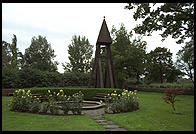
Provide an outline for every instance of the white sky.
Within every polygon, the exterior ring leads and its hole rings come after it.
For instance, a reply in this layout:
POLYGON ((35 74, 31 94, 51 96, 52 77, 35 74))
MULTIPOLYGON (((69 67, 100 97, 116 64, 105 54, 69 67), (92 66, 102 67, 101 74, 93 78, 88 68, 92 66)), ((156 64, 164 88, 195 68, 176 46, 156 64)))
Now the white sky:
MULTIPOLYGON (((128 31, 128 32, 132 30, 138 22, 136 23, 132 17, 133 12, 124 8, 127 3, 36 3, 2 3, 2 40, 11 43, 14 33, 17 37, 17 46, 22 53, 24 54, 26 48, 30 47, 32 36, 38 37, 38 35, 44 36, 51 45, 52 49, 54 49, 56 57, 55 60, 59 62, 58 71, 62 73, 64 72, 62 65, 62 63, 69 62, 68 55, 68 45, 71 44, 72 36, 74 35, 78 35, 87 37, 90 43, 95 46, 99 32, 103 20, 103 16, 107 17, 106 18, 106 23, 110 32, 113 25, 118 29, 120 28, 120 24, 123 23, 128 31)), ((158 32, 154 32, 152 35, 153 36, 143 37, 143 40, 147 41, 147 52, 149 52, 157 47, 164 47, 169 48, 173 55, 173 60, 175 60, 176 54, 183 44, 182 45, 176 44, 175 40, 169 37, 163 42, 161 42, 161 37, 158 32)))

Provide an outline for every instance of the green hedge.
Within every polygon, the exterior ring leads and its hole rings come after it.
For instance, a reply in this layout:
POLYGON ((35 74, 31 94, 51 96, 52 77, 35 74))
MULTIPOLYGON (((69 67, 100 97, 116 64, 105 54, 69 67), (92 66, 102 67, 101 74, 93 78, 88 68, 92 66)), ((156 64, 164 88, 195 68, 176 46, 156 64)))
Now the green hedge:
POLYGON ((122 89, 118 89, 104 88, 81 88, 65 87, 44 87, 40 88, 25 88, 25 90, 26 90, 30 89, 31 91, 31 93, 36 94, 46 94, 47 92, 47 90, 49 90, 53 92, 59 92, 61 88, 64 91, 66 95, 71 95, 80 91, 84 94, 84 99, 87 100, 92 100, 92 98, 96 96, 96 93, 107 93, 105 94, 112 93, 115 89, 117 93, 121 93, 122 91, 122 89))
MULTIPOLYGON (((142 87, 132 86, 127 88, 129 91, 135 90, 149 92, 158 92, 163 93, 165 90, 166 89, 168 88, 164 88, 152 87, 142 87)), ((179 88, 177 89, 182 90, 184 90, 184 95, 194 95, 194 89, 188 88, 183 88, 185 89, 179 88)))

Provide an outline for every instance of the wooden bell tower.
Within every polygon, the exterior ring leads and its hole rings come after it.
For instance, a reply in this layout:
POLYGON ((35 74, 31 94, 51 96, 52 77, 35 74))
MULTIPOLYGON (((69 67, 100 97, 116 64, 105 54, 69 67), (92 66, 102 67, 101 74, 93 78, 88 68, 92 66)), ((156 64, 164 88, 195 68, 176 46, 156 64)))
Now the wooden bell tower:
POLYGON ((93 77, 95 82, 94 84, 93 84, 95 88, 116 88, 116 83, 114 77, 114 71, 113 67, 111 51, 110 46, 112 44, 112 40, 109 32, 107 26, 105 19, 105 16, 103 20, 103 21, 98 37, 97 41, 96 46, 95 58, 93 68, 91 74, 89 84, 89 88, 92 84, 93 77), (106 56, 104 57, 101 56, 101 52, 104 51, 106 52, 106 56), (103 59, 105 63, 105 69, 102 68, 102 63, 103 59), (103 73, 105 73, 104 77, 103 74, 103 73))

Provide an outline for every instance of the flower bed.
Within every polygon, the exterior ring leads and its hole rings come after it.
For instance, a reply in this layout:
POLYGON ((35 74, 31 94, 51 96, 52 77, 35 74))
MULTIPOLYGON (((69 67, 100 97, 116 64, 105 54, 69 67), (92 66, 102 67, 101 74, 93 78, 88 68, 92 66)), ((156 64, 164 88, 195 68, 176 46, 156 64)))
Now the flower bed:
POLYGON ((81 114, 82 109, 83 95, 80 91, 70 96, 65 95, 64 91, 62 90, 56 93, 57 92, 51 92, 49 89, 48 91, 46 95, 45 94, 46 101, 42 102, 41 102, 39 98, 35 96, 32 96, 31 91, 31 90, 18 89, 17 91, 16 89, 13 95, 13 98, 10 104, 10 110, 13 111, 29 112, 38 113, 54 114, 58 114, 60 109, 61 110, 62 110, 64 114, 68 114, 69 110, 70 111, 74 114, 81 114), (62 102, 59 104, 57 104, 57 102, 62 102))
POLYGON ((105 100, 106 110, 105 108, 106 113, 116 113, 132 111, 139 109, 139 106, 137 94, 137 90, 131 91, 125 90, 125 88, 121 94, 117 94, 115 90, 113 93, 107 95, 109 96, 105 98, 105 100))

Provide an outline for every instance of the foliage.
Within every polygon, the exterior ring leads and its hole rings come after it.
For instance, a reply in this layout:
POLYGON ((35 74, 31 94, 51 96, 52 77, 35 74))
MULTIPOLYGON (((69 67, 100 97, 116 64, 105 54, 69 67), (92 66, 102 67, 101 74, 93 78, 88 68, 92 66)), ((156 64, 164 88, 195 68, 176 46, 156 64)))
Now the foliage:
POLYGON ((2 41, 2 65, 3 69, 8 67, 8 68, 17 70, 18 69, 21 67, 22 55, 21 51, 20 53, 17 47, 17 39, 16 35, 13 35, 12 42, 11 44, 6 42, 7 41, 2 41))
POLYGON ((13 93, 13 98, 10 104, 10 110, 15 111, 28 111, 29 109, 33 112, 38 111, 39 105, 37 109, 37 103, 41 102, 39 100, 39 98, 32 98, 31 93, 31 91, 30 90, 18 89, 20 90, 15 90, 14 95, 13 93))
POLYGON ((30 47, 26 49, 25 48, 24 61, 24 67, 29 67, 43 71, 56 71, 57 69, 57 64, 59 64, 55 61, 52 60, 57 56, 54 55, 54 51, 51 47, 51 44, 49 44, 46 38, 39 35, 38 38, 34 37, 32 38, 30 47))
POLYGON ((175 102, 180 100, 176 99, 176 96, 179 95, 183 94, 183 91, 178 91, 178 89, 176 88, 171 87, 165 90, 165 96, 163 96, 163 100, 167 103, 171 105, 173 109, 173 112, 176 112, 175 103, 175 102))
POLYGON ((172 58, 172 54, 171 52, 166 49, 168 48, 162 47, 157 47, 155 50, 151 51, 148 55, 147 61, 147 65, 148 65, 146 69, 146 77, 151 80, 156 82, 160 82, 163 83, 164 81, 168 81, 172 82, 176 80, 181 73, 179 70, 177 70, 173 64, 172 58))
POLYGON ((78 38, 75 34, 72 38, 72 45, 71 43, 68 47, 68 52, 70 56, 68 57, 70 61, 70 63, 63 64, 64 70, 67 72, 73 72, 86 73, 90 71, 91 66, 91 62, 92 58, 91 59, 93 52, 93 47, 89 42, 87 38, 85 36, 83 37, 78 36, 78 38))
POLYGON ((106 112, 111 113, 109 112, 117 113, 122 112, 126 112, 136 110, 139 108, 139 104, 137 99, 138 99, 136 95, 137 90, 134 90, 134 92, 130 91, 128 93, 128 90, 122 90, 124 91, 120 94, 117 94, 115 90, 113 93, 109 94, 108 95, 105 99, 106 108, 106 112))
POLYGON ((141 40, 143 39, 140 37, 131 41, 132 33, 130 32, 128 33, 123 23, 121 26, 119 30, 117 30, 113 25, 112 29, 111 33, 112 33, 113 44, 111 46, 112 53, 114 66, 114 73, 116 77, 118 85, 118 87, 125 87, 125 83, 128 78, 137 78, 138 82, 140 77, 144 72, 145 65, 146 49, 146 42, 141 40))
POLYGON ((3 68, 8 66, 10 63, 11 56, 9 50, 9 46, 10 44, 4 41, 2 41, 2 66, 3 68))
POLYGON ((81 114, 82 108, 83 104, 82 106, 83 102, 82 104, 83 99, 83 95, 84 96, 80 90, 79 93, 77 93, 73 94, 70 100, 71 101, 73 102, 69 105, 72 106, 70 108, 73 114, 81 114))
POLYGON ((65 72, 62 77, 63 77, 62 80, 62 86, 87 86, 89 81, 89 78, 90 74, 88 73, 70 72, 65 72))
POLYGON ((14 88, 18 87, 18 70, 10 68, 4 67, 2 70, 2 87, 5 88, 14 88))
POLYGON ((37 113, 39 112, 46 113, 49 111, 53 114, 58 114, 58 110, 62 108, 62 109, 64 112, 64 114, 67 114, 69 110, 73 112, 73 114, 81 114, 82 109, 83 95, 81 91, 70 96, 67 96, 62 89, 58 92, 53 92, 49 90, 47 90, 47 94, 43 97, 46 97, 47 100, 41 103, 40 99, 38 97, 34 96, 32 96, 31 91, 32 90, 28 90, 20 89, 19 90, 15 90, 14 94, 13 99, 10 104, 10 109, 13 111, 28 111, 37 113), (61 105, 58 104, 60 103, 61 105))
POLYGON ((139 19, 143 19, 142 24, 137 25, 134 29, 136 33, 146 35, 151 35, 152 31, 163 30, 162 34, 161 35, 163 39, 163 40, 170 35, 172 35, 172 38, 177 39, 178 39, 177 43, 183 43, 185 39, 191 37, 193 40, 194 36, 194 3, 166 3, 162 4, 150 3, 130 3, 124 8, 126 9, 133 10, 135 7, 136 9, 133 16, 133 17, 136 21, 139 19))
POLYGON ((186 43, 186 44, 183 48, 182 46, 182 50, 179 50, 177 54, 177 59, 176 64, 179 69, 185 72, 185 73, 193 82, 194 84, 194 79, 193 81, 194 77, 194 42, 192 39, 190 42, 186 43))

